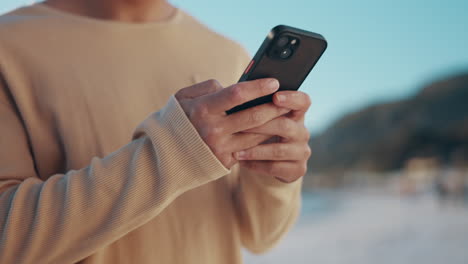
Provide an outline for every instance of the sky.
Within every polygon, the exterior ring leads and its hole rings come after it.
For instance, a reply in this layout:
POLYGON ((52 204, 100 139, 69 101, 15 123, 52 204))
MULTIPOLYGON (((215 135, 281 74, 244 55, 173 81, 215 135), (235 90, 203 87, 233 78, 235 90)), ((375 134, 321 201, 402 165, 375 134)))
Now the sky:
MULTIPOLYGON (((322 34, 328 40, 328 49, 300 89, 310 95, 313 103, 306 117, 306 124, 313 134, 319 133, 345 114, 375 103, 403 98, 413 95, 425 84, 435 80, 468 70, 468 0, 394 0, 390 1, 374 0, 290 0, 286 1, 274 0, 238 0, 234 1, 212 0, 171 0, 174 4, 187 11, 214 30, 240 43, 253 55, 271 28, 279 24, 286 24, 322 34)), ((33 2, 31 0, 0 0, 0 12, 33 2)))

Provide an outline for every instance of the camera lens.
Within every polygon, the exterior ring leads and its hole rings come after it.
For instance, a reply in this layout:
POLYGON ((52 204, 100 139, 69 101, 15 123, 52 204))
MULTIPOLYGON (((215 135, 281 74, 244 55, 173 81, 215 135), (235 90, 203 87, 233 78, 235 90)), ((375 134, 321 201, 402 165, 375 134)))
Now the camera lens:
POLYGON ((276 44, 278 45, 276 46, 283 47, 287 44, 289 43, 289 38, 285 36, 284 36, 280 38, 279 39, 276 44))
POLYGON ((286 59, 290 57, 292 53, 292 50, 288 48, 287 48, 283 50, 282 50, 279 55, 281 59, 286 59))

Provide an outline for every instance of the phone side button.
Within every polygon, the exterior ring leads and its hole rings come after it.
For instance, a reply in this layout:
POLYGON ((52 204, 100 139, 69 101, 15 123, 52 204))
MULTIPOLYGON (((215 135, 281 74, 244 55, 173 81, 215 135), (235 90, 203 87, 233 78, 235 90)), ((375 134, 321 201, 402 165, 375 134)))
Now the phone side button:
POLYGON ((251 60, 251 61, 247 67, 244 73, 245 74, 247 74, 250 70, 252 67, 254 63, 254 60, 251 60))

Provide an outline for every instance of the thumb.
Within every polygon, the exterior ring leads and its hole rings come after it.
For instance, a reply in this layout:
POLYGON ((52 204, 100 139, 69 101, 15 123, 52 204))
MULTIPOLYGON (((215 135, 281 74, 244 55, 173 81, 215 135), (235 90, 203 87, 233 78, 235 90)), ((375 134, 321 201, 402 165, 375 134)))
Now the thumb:
POLYGON ((217 80, 211 79, 182 89, 178 91, 175 95, 175 96, 179 101, 185 99, 191 99, 219 91, 219 90, 223 89, 223 87, 217 80))

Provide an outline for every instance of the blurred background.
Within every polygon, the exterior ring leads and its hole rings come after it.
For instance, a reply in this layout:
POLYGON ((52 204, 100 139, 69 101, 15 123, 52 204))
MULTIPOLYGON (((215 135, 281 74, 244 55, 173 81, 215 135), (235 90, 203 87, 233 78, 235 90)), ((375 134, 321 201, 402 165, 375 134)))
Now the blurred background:
MULTIPOLYGON (((302 214, 296 226, 275 249, 263 256, 255 256, 245 252, 246 264, 275 263, 455 263, 468 263, 468 138, 468 1, 456 0, 439 1, 431 0, 357 1, 319 0, 254 0, 221 1, 209 0, 172 0, 174 4, 187 11, 216 31, 240 43, 253 55, 271 28, 279 23, 302 28, 322 34, 329 41, 328 49, 301 88, 311 96, 313 103, 306 120, 311 133, 311 145, 314 152, 304 182, 302 214)), ((33 2, 21 0, 1 0, 0 12, 33 2)))

